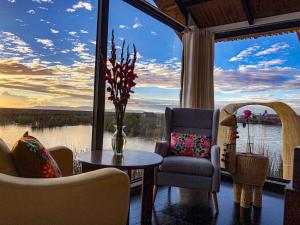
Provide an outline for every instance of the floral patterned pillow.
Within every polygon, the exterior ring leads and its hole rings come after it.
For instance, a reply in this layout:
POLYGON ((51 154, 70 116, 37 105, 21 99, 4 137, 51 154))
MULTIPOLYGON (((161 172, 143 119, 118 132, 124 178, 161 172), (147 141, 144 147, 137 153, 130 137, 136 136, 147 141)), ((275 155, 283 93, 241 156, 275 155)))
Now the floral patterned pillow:
POLYGON ((12 150, 13 157, 18 171, 22 177, 35 178, 53 178, 62 177, 61 172, 57 164, 48 151, 35 137, 28 135, 28 131, 16 143, 12 150))
POLYGON ((212 143, 211 138, 205 135, 196 134, 192 134, 174 133, 172 131, 171 136, 170 151, 171 155, 188 156, 205 158, 210 160, 210 150, 212 143))

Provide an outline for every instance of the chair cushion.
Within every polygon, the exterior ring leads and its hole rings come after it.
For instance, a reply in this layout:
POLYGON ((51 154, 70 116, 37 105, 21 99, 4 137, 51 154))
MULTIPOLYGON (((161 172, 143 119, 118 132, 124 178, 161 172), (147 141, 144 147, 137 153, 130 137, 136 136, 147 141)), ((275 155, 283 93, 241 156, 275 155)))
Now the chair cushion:
POLYGON ((170 155, 188 156, 206 158, 210 160, 210 158, 211 138, 205 135, 193 134, 187 134, 171 132, 170 155))
POLYGON ((10 150, 4 141, 0 138, 0 173, 2 173, 8 175, 14 176, 18 176, 18 173, 13 160, 12 155, 10 150))
POLYGON ((22 177, 35 178, 49 178, 62 177, 61 172, 57 164, 48 151, 36 138, 28 135, 28 131, 16 143, 12 150, 13 156, 15 160, 16 166, 19 172, 22 177))
POLYGON ((161 166, 160 167, 160 171, 165 172, 171 173, 175 173, 200 176, 211 177, 213 176, 214 168, 211 162, 207 159, 194 157, 178 156, 169 156, 165 157, 161 166))

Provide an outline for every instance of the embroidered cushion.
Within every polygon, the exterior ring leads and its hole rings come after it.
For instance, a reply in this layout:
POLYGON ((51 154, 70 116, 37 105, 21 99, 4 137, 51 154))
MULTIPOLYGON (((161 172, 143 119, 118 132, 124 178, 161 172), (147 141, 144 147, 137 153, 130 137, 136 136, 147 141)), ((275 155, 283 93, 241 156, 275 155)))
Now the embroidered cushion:
POLYGON ((210 160, 210 158, 211 138, 205 135, 196 134, 192 134, 174 133, 172 131, 171 136, 170 151, 171 155, 189 156, 205 158, 210 160))
POLYGON ((48 151, 35 137, 28 135, 28 131, 16 143, 12 150, 13 156, 15 160, 16 167, 22 177, 35 178, 51 178, 62 177, 61 172, 57 164, 48 151))

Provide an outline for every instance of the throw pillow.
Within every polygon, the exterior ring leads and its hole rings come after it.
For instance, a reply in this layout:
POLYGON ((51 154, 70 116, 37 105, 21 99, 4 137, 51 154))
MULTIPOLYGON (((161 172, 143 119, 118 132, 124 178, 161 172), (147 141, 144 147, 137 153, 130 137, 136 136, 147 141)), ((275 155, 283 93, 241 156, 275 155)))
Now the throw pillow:
POLYGON ((171 136, 170 151, 171 155, 189 156, 196 157, 206 158, 210 160, 210 154, 211 142, 211 138, 205 135, 196 134, 192 134, 174 133, 172 131, 171 136))
POLYGON ((48 151, 35 137, 28 135, 27 131, 17 142, 13 148, 12 151, 16 166, 19 172, 22 177, 35 178, 51 178, 62 177, 61 172, 57 164, 48 151))

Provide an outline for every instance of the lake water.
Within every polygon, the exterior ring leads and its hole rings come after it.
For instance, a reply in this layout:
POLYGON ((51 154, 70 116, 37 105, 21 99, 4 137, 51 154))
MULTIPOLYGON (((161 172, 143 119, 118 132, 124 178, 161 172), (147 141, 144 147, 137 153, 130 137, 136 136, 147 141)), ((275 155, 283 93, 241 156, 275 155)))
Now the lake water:
MULTIPOLYGON (((8 145, 11 148, 20 137, 27 131, 32 135, 36 137, 48 148, 56 146, 66 146, 73 150, 75 154, 85 151, 89 151, 91 144, 92 126, 88 125, 69 126, 52 128, 38 129, 32 129, 28 126, 14 125, 8 125, 6 126, 0 126, 0 136, 8 145)), ((281 155, 281 126, 264 125, 256 124, 252 124, 250 127, 250 134, 254 142, 254 152, 261 153, 263 149, 270 159, 270 165, 271 171, 269 176, 281 177, 280 169, 281 155)), ((154 151, 156 139, 147 139, 140 137, 128 137, 126 148, 128 149, 137 150, 154 151)), ((240 123, 238 129, 240 138, 237 141, 237 151, 245 151, 245 148, 247 140, 247 128, 243 128, 240 123)), ((111 139, 112 133, 106 132, 104 134, 104 149, 111 149, 111 139)))
MULTIPOLYGON (((91 141, 92 127, 88 125, 69 126, 52 128, 48 128, 37 130, 33 130, 27 126, 14 125, 0 126, 0 137, 11 147, 15 144, 16 140, 21 137, 24 132, 29 131, 30 134, 36 137, 47 147, 51 147, 59 145, 67 146, 75 152, 90 151, 91 141)), ((262 147, 270 152, 276 154, 278 158, 281 154, 281 126, 264 125, 256 124, 250 124, 250 134, 254 142, 255 150, 259 151, 262 147)), ((140 137, 128 137, 127 142, 126 149, 133 149, 149 151, 154 151, 155 145, 155 140, 147 139, 140 137)), ((238 151, 244 151, 247 138, 247 129, 243 128, 240 123, 238 129, 240 138, 237 141, 237 147, 238 151)), ((111 145, 111 133, 105 131, 104 138, 104 148, 110 149, 111 145)))

